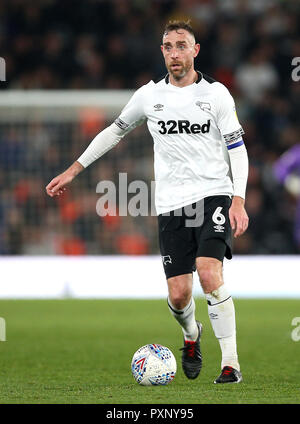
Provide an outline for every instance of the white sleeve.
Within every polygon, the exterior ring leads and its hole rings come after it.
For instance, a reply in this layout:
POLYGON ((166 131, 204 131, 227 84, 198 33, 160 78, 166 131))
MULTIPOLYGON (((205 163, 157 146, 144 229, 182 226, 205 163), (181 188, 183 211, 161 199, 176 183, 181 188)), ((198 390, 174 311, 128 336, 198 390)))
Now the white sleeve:
POLYGON ((232 195, 242 197, 244 200, 246 195, 246 190, 248 175, 248 167, 249 169, 248 157, 246 148, 244 144, 228 151, 230 160, 232 178, 233 182, 233 190, 234 192, 232 195))
POLYGON ((239 122, 236 111, 234 99, 233 98, 226 87, 222 84, 218 83, 217 102, 217 124, 223 139, 226 145, 228 150, 233 149, 242 145, 243 143, 242 135, 245 133, 239 122))
POLYGON ((77 160, 81 165, 85 168, 104 154, 116 145, 121 139, 124 135, 122 130, 113 123, 113 124, 106 128, 97 135, 91 142, 87 148, 83 153, 77 160))
POLYGON ((231 172, 233 185, 234 196, 238 196, 245 199, 249 165, 247 151, 242 137, 244 131, 239 122, 235 106, 234 100, 227 88, 222 84, 218 83, 217 110, 217 124, 224 142, 227 148, 230 161, 231 172))
POLYGON ((119 117, 115 120, 115 124, 122 130, 124 135, 126 134, 138 126, 142 124, 146 117, 144 111, 144 100, 143 102, 144 95, 144 91, 146 86, 143 86, 137 90, 123 109, 119 117))
POLYGON ((125 135, 143 122, 145 118, 143 104, 143 86, 136 91, 113 124, 101 131, 91 142, 87 148, 77 160, 85 168, 115 146, 125 135))

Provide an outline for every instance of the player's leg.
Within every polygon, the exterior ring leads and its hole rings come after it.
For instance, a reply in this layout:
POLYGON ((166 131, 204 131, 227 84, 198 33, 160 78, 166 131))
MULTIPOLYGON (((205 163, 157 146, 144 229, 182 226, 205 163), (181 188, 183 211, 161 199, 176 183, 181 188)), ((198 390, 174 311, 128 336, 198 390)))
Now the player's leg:
POLYGON ((184 223, 183 211, 179 209, 175 215, 175 211, 168 214, 158 216, 159 236, 159 244, 168 285, 168 304, 170 311, 182 328, 184 336, 189 340, 193 340, 197 338, 198 334, 198 330, 195 318, 195 304, 192 295, 192 290, 193 282, 192 273, 195 268, 195 248, 190 229, 185 228, 184 223))
POLYGON ((184 338, 184 344, 182 356, 182 364, 185 375, 189 378, 196 378, 201 370, 202 360, 200 348, 201 324, 196 321, 195 316, 195 303, 192 294, 192 288, 193 284, 192 273, 195 269, 195 247, 191 230, 184 227, 184 221, 182 216, 174 216, 169 216, 158 215, 160 249, 163 261, 164 270, 166 275, 168 287, 168 306, 172 315, 179 324, 182 330, 184 338))
POLYGON ((168 306, 171 313, 180 325, 182 329, 185 340, 194 341, 198 338, 198 329, 195 317, 195 303, 192 294, 193 278, 191 273, 172 277, 167 279, 168 289, 168 306))
POLYGON ((202 367, 202 357, 200 347, 200 339, 202 331, 202 326, 195 318, 195 303, 192 294, 192 286, 193 284, 192 273, 178 275, 167 279, 169 296, 168 294, 168 302, 169 310, 181 327, 184 335, 184 345, 182 349, 182 367, 185 374, 189 379, 193 379, 197 378, 202 367))
POLYGON ((204 257, 197 257, 196 264, 198 273, 202 288, 206 298, 208 306, 208 313, 214 333, 219 342, 222 354, 221 367, 222 370, 227 367, 233 368, 235 370, 240 371, 240 366, 238 360, 236 337, 236 331, 235 310, 232 298, 228 290, 224 284, 222 273, 222 262, 216 258, 204 257))
POLYGON ((205 199, 204 212, 204 220, 201 231, 195 232, 198 239, 198 246, 196 262, 196 266, 202 288, 206 298, 208 306, 208 313, 214 333, 219 342, 222 354, 221 369, 226 374, 215 382, 239 382, 241 378, 237 352, 235 311, 233 301, 223 279, 223 260, 225 256, 229 259, 232 257, 231 252, 231 228, 229 218, 229 208, 232 201, 226 196, 215 196, 205 199))

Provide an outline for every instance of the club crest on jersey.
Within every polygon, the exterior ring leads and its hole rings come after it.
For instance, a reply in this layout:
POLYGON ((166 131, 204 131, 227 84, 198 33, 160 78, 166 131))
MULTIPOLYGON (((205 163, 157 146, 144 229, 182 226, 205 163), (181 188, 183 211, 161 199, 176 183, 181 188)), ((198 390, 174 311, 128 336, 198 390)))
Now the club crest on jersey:
POLYGON ((211 107, 210 103, 206 102, 196 101, 196 103, 195 104, 201 108, 201 109, 205 111, 206 110, 211 110, 211 107))
POLYGON ((169 263, 170 264, 172 264, 172 261, 170 255, 165 255, 167 256, 162 256, 163 264, 165 265, 169 263))
POLYGON ((154 111, 163 111, 163 109, 164 105, 160 104, 156 104, 155 106, 154 104, 154 111))

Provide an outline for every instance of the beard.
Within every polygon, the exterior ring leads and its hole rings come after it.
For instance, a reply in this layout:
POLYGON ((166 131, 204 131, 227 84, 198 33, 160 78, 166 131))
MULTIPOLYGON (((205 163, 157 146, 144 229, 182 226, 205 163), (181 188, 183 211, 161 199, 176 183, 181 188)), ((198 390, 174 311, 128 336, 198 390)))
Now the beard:
POLYGON ((174 79, 178 81, 179 80, 183 78, 188 72, 191 68, 192 66, 192 62, 188 62, 184 64, 183 63, 178 61, 179 62, 172 63, 167 66, 167 69, 174 79))

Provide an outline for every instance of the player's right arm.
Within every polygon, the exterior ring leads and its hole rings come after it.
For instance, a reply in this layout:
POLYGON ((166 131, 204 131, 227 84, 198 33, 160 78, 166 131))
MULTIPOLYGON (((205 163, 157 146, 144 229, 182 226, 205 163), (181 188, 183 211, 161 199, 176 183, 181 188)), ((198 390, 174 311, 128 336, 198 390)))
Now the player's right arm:
POLYGON ((76 176, 92 163, 118 144, 121 139, 129 132, 143 122, 145 118, 143 104, 143 90, 145 85, 136 91, 115 122, 106 128, 97 135, 78 159, 66 170, 51 180, 49 184, 46 187, 46 192, 50 197, 59 196, 66 190, 66 186, 70 184, 76 176))
POLYGON ((75 161, 68 169, 51 180, 49 184, 46 187, 46 191, 49 196, 52 197, 61 195, 66 189, 66 186, 72 182, 72 180, 85 168, 77 161, 75 161))

